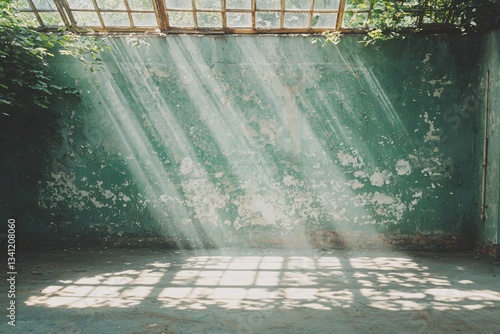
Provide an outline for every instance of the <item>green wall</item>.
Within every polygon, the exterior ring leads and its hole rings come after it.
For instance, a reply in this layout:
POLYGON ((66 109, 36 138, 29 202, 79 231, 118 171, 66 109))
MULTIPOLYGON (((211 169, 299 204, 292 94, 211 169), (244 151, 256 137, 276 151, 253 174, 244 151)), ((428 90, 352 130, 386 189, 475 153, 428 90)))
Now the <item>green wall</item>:
MULTIPOLYGON (((150 47, 133 48, 125 38, 109 38, 112 51, 105 53, 103 70, 92 74, 72 59, 57 57, 52 64, 59 84, 78 88, 82 97, 59 102, 61 143, 49 153, 49 159, 23 167, 24 171, 8 178, 9 188, 25 190, 10 196, 5 212, 20 217, 24 235, 109 237, 144 236, 162 236, 184 245, 226 245, 252 237, 257 233, 282 239, 298 237, 312 231, 335 231, 347 237, 354 232, 377 235, 430 235, 475 236, 479 222, 481 173, 478 160, 481 156, 482 92, 480 85, 480 41, 476 38, 436 36, 418 36, 365 48, 356 36, 346 36, 338 46, 311 44, 312 38, 299 36, 170 36, 146 38, 150 47)), ((498 221, 498 210, 490 202, 489 215, 498 221)), ((491 166, 491 177, 498 177, 498 158, 496 170, 491 166)), ((491 151, 500 152, 500 146, 491 143, 491 151)), ((498 33, 489 39, 498 46, 498 33)))
MULTIPOLYGON (((486 192, 486 216, 482 236, 483 242, 490 245, 499 245, 500 235, 500 136, 500 45, 500 30, 491 33, 486 36, 484 58, 485 69, 490 71, 489 96, 489 112, 487 133, 489 138, 488 145, 487 181, 486 192)), ((486 82, 486 74, 484 74, 484 82, 486 82)))

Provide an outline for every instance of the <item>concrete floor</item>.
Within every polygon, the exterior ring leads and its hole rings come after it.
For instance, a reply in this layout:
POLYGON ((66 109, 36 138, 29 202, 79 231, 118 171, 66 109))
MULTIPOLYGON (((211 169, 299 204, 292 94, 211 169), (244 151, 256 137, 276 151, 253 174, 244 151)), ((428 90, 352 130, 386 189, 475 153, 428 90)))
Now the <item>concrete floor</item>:
POLYGON ((411 254, 343 251, 285 250, 258 250, 174 251, 114 249, 110 250, 81 250, 24 252, 18 255, 17 298, 17 325, 14 330, 4 320, 0 327, 0 333, 187 333, 472 333, 500 333, 500 266, 487 258, 475 258, 474 254, 418 253, 411 254))

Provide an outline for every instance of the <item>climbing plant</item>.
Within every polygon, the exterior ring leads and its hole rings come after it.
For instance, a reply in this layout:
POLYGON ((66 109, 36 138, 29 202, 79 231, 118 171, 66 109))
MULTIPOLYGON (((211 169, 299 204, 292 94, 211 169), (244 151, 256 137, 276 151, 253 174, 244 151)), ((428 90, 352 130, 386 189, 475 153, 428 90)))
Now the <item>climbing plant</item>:
MULTIPOLYGON (((445 29, 459 33, 465 34, 484 31, 500 26, 500 0, 367 0, 347 0, 343 21, 343 27, 350 29, 363 29, 368 31, 362 42, 367 45, 380 41, 396 38, 403 38, 409 33, 414 33, 431 28, 436 30, 445 29)), ((323 35, 325 44, 336 44, 340 41, 341 33, 337 31, 325 31, 323 35)))
POLYGON ((82 37, 67 31, 61 31, 57 33, 45 33, 25 26, 17 17, 11 0, 0 2, 0 116, 13 116, 25 113, 31 114, 36 110, 48 110, 51 100, 63 93, 72 93, 71 89, 52 84, 52 79, 49 74, 47 58, 54 56, 54 50, 58 49, 59 53, 72 56, 79 59, 92 71, 99 62, 99 53, 107 47, 102 41, 95 38, 82 37))
POLYGON ((90 71, 94 71, 100 64, 99 54, 107 48, 104 40, 92 37, 79 36, 71 32, 62 30, 57 32, 42 32, 29 27, 19 20, 11 0, 0 1, 0 127, 3 149, 8 145, 11 152, 14 146, 18 155, 31 156, 39 156, 56 145, 58 138, 58 113, 51 107, 57 99, 67 95, 77 96, 77 91, 69 87, 65 87, 55 84, 50 74, 48 59, 56 53, 77 58, 90 71))
POLYGON ((62 137, 59 121, 61 109, 52 107, 58 98, 78 99, 78 92, 70 87, 63 87, 56 84, 52 77, 48 59, 57 53, 77 58, 90 71, 94 71, 100 64, 99 54, 107 48, 104 40, 90 37, 81 37, 68 31, 48 32, 39 31, 26 26, 18 19, 11 0, 0 0, 0 171, 1 169, 0 182, 3 188, 2 196, 9 194, 10 198, 0 198, 0 212, 11 214, 23 214, 23 208, 36 199, 36 180, 42 172, 43 163, 53 162, 56 147, 60 144, 62 137))

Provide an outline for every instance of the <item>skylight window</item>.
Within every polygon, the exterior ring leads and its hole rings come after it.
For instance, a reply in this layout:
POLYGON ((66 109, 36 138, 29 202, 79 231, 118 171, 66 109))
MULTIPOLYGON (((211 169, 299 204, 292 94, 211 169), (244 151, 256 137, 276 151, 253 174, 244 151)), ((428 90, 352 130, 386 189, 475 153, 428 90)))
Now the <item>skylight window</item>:
MULTIPOLYGON (((64 27, 84 32, 87 28, 93 31, 141 32, 154 31, 188 33, 285 33, 289 32, 306 33, 316 33, 328 30, 365 30, 373 28, 372 21, 388 12, 383 3, 366 0, 17 0, 15 4, 21 18, 30 26, 49 30, 64 27)), ((410 28, 422 28, 428 26, 451 26, 456 0, 396 0, 392 2, 400 19, 398 25, 410 28)))

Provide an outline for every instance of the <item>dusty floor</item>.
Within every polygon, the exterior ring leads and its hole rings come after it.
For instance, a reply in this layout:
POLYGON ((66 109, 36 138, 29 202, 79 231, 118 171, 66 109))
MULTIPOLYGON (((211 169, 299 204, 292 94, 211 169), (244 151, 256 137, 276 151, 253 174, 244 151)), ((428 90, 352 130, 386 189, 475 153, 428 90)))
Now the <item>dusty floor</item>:
POLYGON ((343 251, 283 250, 259 250, 175 251, 114 249, 110 250, 81 250, 25 252, 18 255, 17 298, 17 325, 14 330, 4 319, 0 327, 0 333, 187 333, 478 333, 500 333, 500 266, 487 258, 475 258, 474 254, 418 253, 411 254, 343 251))

